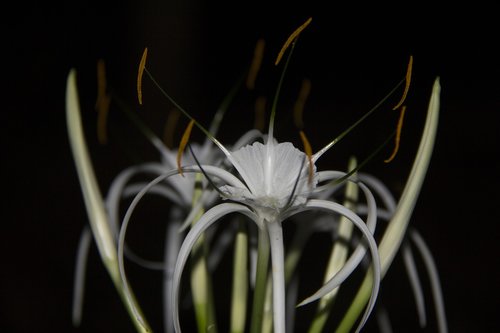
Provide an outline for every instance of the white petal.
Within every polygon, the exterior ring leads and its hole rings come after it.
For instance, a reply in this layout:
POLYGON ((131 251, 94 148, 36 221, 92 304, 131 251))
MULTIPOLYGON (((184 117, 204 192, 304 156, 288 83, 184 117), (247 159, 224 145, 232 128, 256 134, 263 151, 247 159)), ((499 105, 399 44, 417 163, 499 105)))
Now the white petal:
POLYGON ((238 212, 246 215, 253 219, 257 218, 254 213, 245 206, 234 203, 224 203, 216 206, 209 210, 199 219, 186 236, 179 252, 172 279, 172 294, 171 298, 175 332, 180 333, 181 331, 179 317, 178 301, 180 292, 180 284, 183 270, 192 249, 197 240, 205 230, 224 216, 231 213, 238 212))
POLYGON ((306 155, 288 142, 273 145, 272 151, 268 151, 268 146, 256 141, 254 144, 246 146, 234 152, 233 157, 239 164, 238 170, 254 196, 258 197, 271 196, 277 198, 286 198, 290 195, 296 181, 298 174, 302 173, 302 178, 306 178, 307 172, 301 172, 301 168, 306 155))
MULTIPOLYGON (((371 252, 373 266, 373 281, 374 281, 369 302, 358 328, 357 332, 361 329, 367 320, 375 304, 379 289, 380 281, 380 259, 378 252, 377 245, 370 231, 366 225, 358 216, 348 209, 341 205, 330 201, 318 200, 309 200, 304 208, 305 209, 322 209, 329 211, 340 213, 347 218, 360 230, 367 241, 371 252)), ((322 297, 334 288, 338 286, 338 283, 333 283, 334 280, 340 280, 340 284, 353 270, 353 264, 357 265, 354 259, 353 261, 354 253, 347 261, 344 267, 323 287, 298 305, 303 305, 309 303, 322 297)))

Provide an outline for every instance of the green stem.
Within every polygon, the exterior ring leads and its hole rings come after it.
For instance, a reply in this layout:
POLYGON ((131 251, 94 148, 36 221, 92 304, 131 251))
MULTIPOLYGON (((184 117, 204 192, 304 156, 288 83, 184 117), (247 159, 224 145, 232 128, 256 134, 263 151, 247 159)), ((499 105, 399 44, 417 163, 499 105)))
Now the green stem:
MULTIPOLYGON (((215 308, 213 300, 213 296, 210 276, 208 270, 206 255, 207 251, 208 251, 204 236, 202 234, 193 247, 191 254, 192 258, 191 265, 191 287, 197 324, 199 333, 205 333, 207 332, 216 333, 217 329, 215 317, 215 308)), ((202 192, 201 190, 196 189, 193 195, 193 208, 201 198, 202 192)), ((201 210, 194 219, 192 224, 195 224, 203 214, 203 210, 201 210)), ((203 176, 202 174, 197 174, 196 183, 200 182, 203 176)))
POLYGON ((248 291, 248 236, 241 220, 239 223, 235 243, 235 252, 233 262, 233 276, 231 316, 230 333, 243 333, 245 329, 247 305, 248 291))
POLYGON ((258 252, 257 256, 256 279, 254 293, 251 324, 251 333, 261 333, 265 298, 267 286, 268 268, 270 252, 270 245, 267 231, 259 228, 258 237, 258 252))

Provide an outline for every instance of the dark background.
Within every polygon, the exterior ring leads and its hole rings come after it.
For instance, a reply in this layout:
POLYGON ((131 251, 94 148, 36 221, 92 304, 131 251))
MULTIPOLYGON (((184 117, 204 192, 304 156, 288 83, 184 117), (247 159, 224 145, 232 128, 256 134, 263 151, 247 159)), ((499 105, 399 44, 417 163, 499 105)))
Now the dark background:
MULTIPOLYGON (((490 8, 449 8, 442 10, 432 7, 384 8, 341 8, 318 1, 272 8, 264 2, 246 2, 223 6, 194 1, 190 6, 179 1, 171 4, 147 1, 141 5, 115 1, 100 3, 94 1, 48 7, 36 4, 12 10, 7 16, 4 41, 2 135, 4 190, 1 236, 2 267, 0 277, 0 332, 59 332, 134 331, 129 320, 99 260, 95 246, 91 252, 82 329, 72 328, 70 314, 74 263, 77 241, 87 218, 67 138, 64 109, 66 76, 71 67, 77 69, 85 129, 91 154, 103 193, 115 174, 130 163, 130 151, 144 159, 156 159, 156 153, 122 114, 112 111, 108 125, 110 141, 104 146, 97 143, 95 125, 95 63, 100 57, 106 61, 109 82, 133 108, 137 108, 135 82, 138 61, 145 45, 149 48, 148 67, 172 96, 206 125, 223 97, 250 61, 257 38, 266 39, 266 58, 256 91, 240 95, 221 126, 220 141, 231 142, 253 125, 253 98, 260 93, 272 96, 280 69, 270 65, 287 36, 310 16, 314 18, 296 46, 278 109, 276 138, 301 145, 289 111, 304 77, 312 80, 312 92, 306 106, 305 129, 314 150, 320 149, 384 96, 404 74, 410 53, 414 56, 413 78, 400 151, 395 161, 387 165, 377 157, 364 169, 384 179, 398 196, 409 171, 418 141, 433 80, 440 75, 442 85, 440 127, 429 171, 411 223, 421 232, 433 252, 441 277, 450 332, 496 332, 500 327, 497 316, 499 305, 497 184, 500 92, 496 30, 490 8)), ((390 133, 398 116, 379 113, 330 150, 318 167, 343 169, 350 154, 365 157, 390 133)), ((396 331, 434 332, 434 327, 419 331, 407 283, 398 280, 398 273, 388 273, 387 292, 388 308, 402 311, 393 317, 396 331)), ((145 83, 145 106, 140 110, 142 119, 159 134, 171 106, 150 83, 145 83)), ((160 297, 154 282, 142 292, 145 299, 160 297)), ((157 307, 145 306, 155 325, 159 324, 157 307)), ((144 278, 155 282, 158 276, 145 272, 144 278)), ((193 132, 193 140, 202 140, 202 134, 193 132)), ((181 119, 180 129, 187 123, 181 119)))

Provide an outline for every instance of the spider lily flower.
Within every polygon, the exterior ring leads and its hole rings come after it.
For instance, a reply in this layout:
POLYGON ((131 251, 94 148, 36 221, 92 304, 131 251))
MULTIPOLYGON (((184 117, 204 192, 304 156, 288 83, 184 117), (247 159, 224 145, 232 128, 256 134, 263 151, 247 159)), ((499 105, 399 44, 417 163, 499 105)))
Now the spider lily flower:
MULTIPOLYGON (((67 104, 68 131, 90 218, 93 233, 103 259, 122 296, 121 279, 115 280, 118 275, 116 252, 118 247, 120 211, 119 207, 122 199, 136 195, 144 185, 139 182, 130 182, 134 177, 140 174, 157 176, 176 168, 177 151, 168 149, 155 134, 133 114, 128 114, 141 130, 160 154, 161 162, 150 162, 132 166, 125 169, 113 180, 105 200, 102 199, 89 159, 81 125, 75 75, 73 70, 68 77, 67 104)), ((170 298, 171 273, 183 235, 181 231, 197 214, 217 200, 217 194, 210 190, 204 190, 200 199, 193 205, 193 199, 197 180, 190 174, 183 177, 171 177, 167 183, 157 184, 151 192, 164 197, 173 203, 167 229, 165 256, 164 263, 144 259, 137 255, 129 248, 125 250, 127 257, 138 264, 147 268, 165 271, 165 300, 170 298), (185 223, 179 220, 184 215, 185 223)), ((76 266, 73 311, 73 320, 76 326, 80 323, 86 261, 90 244, 92 240, 89 228, 85 227, 81 235, 76 266)), ((208 138, 203 145, 192 144, 192 149, 201 161, 206 163, 221 164, 219 151, 213 151, 213 144, 208 138)), ((216 132, 228 103, 226 99, 214 118, 211 128, 211 132, 216 132)), ((260 132, 253 130, 247 133, 236 142, 234 147, 238 147, 260 136, 260 132)), ((169 301, 165 301, 166 307, 165 326, 168 332, 172 326, 170 317, 169 301)), ((183 160, 194 164, 191 154, 184 154, 183 160)), ((142 319, 141 323, 135 322, 143 329, 147 329, 147 325, 142 319)), ((133 307, 128 309, 140 309, 131 295, 133 307)), ((136 316, 131 312, 135 321, 136 316)))
MULTIPOLYGON (((206 229, 224 216, 236 212, 245 215, 257 224, 259 231, 259 255, 263 258, 260 270, 263 274, 257 270, 258 280, 265 283, 266 279, 259 279, 259 275, 266 275, 268 252, 270 247, 272 266, 274 326, 275 332, 285 332, 285 294, 284 253, 282 223, 285 219, 302 212, 316 209, 346 216, 361 232, 367 240, 373 260, 374 285, 369 305, 360 326, 364 324, 372 309, 378 292, 378 282, 380 278, 378 250, 372 235, 375 227, 375 201, 368 189, 362 183, 360 186, 366 196, 372 211, 369 215, 366 223, 349 209, 334 202, 309 198, 319 182, 324 182, 343 177, 345 173, 331 171, 317 172, 313 163, 333 145, 326 147, 312 157, 297 149, 290 142, 278 143, 273 136, 274 113, 272 113, 268 135, 265 143, 257 142, 232 152, 218 144, 243 181, 235 180, 217 188, 224 198, 233 201, 233 203, 223 203, 214 207, 205 213, 187 235, 180 251, 174 274, 174 313, 176 330, 180 331, 177 306, 181 276, 189 254, 197 239, 206 229)), ((345 267, 317 293, 306 300, 302 304, 316 300, 343 282, 360 262, 365 253, 365 247, 361 245, 349 259, 345 267)), ((198 166, 208 176, 219 177, 227 171, 205 166, 198 166)), ((223 180, 227 181, 232 179, 227 175, 223 180)), ((125 219, 124 226, 129 221, 125 219)), ((258 295, 255 299, 263 297, 258 295)))
MULTIPOLYGON (((244 183, 237 182, 219 187, 226 198, 240 203, 224 203, 214 207, 201 217, 199 222, 188 234, 181 248, 174 273, 174 306, 176 321, 176 329, 180 331, 180 326, 176 304, 178 300, 179 286, 183 268, 190 250, 199 234, 225 215, 236 212, 243 214, 253 220, 265 236, 259 236, 259 242, 270 242, 272 264, 274 332, 285 332, 285 302, 283 260, 282 221, 300 212, 312 209, 319 209, 335 212, 345 216, 358 227, 367 240, 372 254, 373 268, 370 280, 359 290, 370 293, 369 301, 357 330, 362 327, 373 307, 380 280, 379 259, 377 246, 372 236, 373 232, 358 216, 348 209, 334 202, 309 198, 319 182, 341 178, 344 174, 333 171, 317 172, 314 165, 312 181, 303 167, 308 157, 289 143, 278 143, 272 136, 272 126, 265 144, 257 142, 232 153, 225 152, 228 158, 238 172, 244 183), (299 175, 293 178, 291 174, 299 175), (273 180, 279 178, 279 183, 273 180)), ((421 143, 409 180, 394 216, 385 233, 385 244, 395 251, 401 242, 402 232, 407 224, 418 195, 429 160, 437 127, 437 117, 439 109, 439 80, 435 81, 421 143)), ((316 293, 302 303, 310 302, 327 294, 336 287, 352 272, 364 255, 364 247, 358 247, 340 271, 316 293)), ((394 255, 394 252, 384 253, 385 273, 394 255)), ((360 181, 359 187, 365 192, 368 202, 372 202, 373 196, 360 181)), ((316 161, 326 150, 324 149, 313 156, 312 161, 316 161)), ((357 304, 357 310, 364 308, 364 303, 362 307, 357 304)), ((377 209, 373 201, 372 209, 377 209)), ((370 213, 367 220, 371 220, 370 213)))
MULTIPOLYGON (((254 304, 260 304, 262 308, 265 291, 268 258, 270 251, 272 266, 271 275, 272 279, 274 330, 277 333, 285 332, 285 289, 284 252, 282 222, 299 213, 312 210, 320 210, 344 216, 358 228, 368 243, 373 263, 373 283, 369 302, 359 326, 358 330, 364 325, 374 305, 380 281, 380 261, 376 242, 373 237, 376 219, 376 206, 373 196, 366 186, 359 182, 360 188, 366 196, 370 212, 365 222, 351 210, 333 201, 317 199, 311 199, 312 193, 321 191, 329 187, 317 187, 318 183, 341 179, 348 176, 343 172, 329 171, 317 172, 314 164, 334 143, 328 145, 313 156, 300 151, 290 143, 278 143, 273 136, 275 106, 273 108, 267 137, 264 143, 257 142, 235 151, 231 152, 219 143, 218 145, 241 178, 234 178, 225 170, 212 166, 202 166, 182 167, 183 172, 203 172, 206 177, 218 178, 218 183, 213 182, 224 199, 234 202, 216 205, 205 213, 188 233, 181 247, 174 272, 172 298, 176 331, 180 331, 178 304, 180 285, 183 270, 189 256, 199 237, 212 225, 226 215, 237 212, 246 216, 257 225, 259 232, 259 266, 257 270, 254 304)), ((300 304, 306 304, 322 297, 334 289, 346 279, 357 266, 365 255, 366 249, 365 244, 360 244, 336 275, 316 293, 300 304)), ((169 174, 149 184, 135 199, 128 211, 124 220, 121 234, 126 232, 129 216, 140 199, 156 182, 174 174, 169 174)), ((254 317, 252 321, 252 332, 260 332, 261 315, 255 313, 258 306, 254 308, 254 317)))
MULTIPOLYGON (((373 263, 373 275, 374 283, 369 303, 360 326, 364 324, 372 309, 378 292, 378 284, 380 277, 378 250, 373 235, 376 219, 376 208, 375 201, 369 190, 362 184, 358 184, 366 197, 370 212, 365 222, 351 210, 335 202, 310 198, 311 194, 330 188, 327 186, 317 187, 318 183, 328 182, 345 177, 347 173, 332 171, 317 172, 314 162, 330 148, 331 144, 313 156, 304 153, 288 142, 280 143, 273 137, 274 111, 272 111, 268 134, 264 143, 258 141, 231 152, 213 137, 212 139, 219 147, 240 178, 225 169, 217 166, 196 164, 163 174, 144 187, 136 196, 127 210, 120 231, 120 245, 123 243, 130 219, 137 204, 147 192, 159 183, 180 173, 203 173, 211 182, 224 199, 233 202, 224 202, 215 206, 202 215, 186 236, 180 250, 173 275, 173 288, 172 303, 175 331, 180 331, 178 303, 183 269, 197 241, 208 228, 225 216, 234 213, 240 213, 255 223, 258 229, 258 262, 254 300, 254 308, 252 322, 252 331, 260 331, 261 315, 256 314, 264 298, 267 279, 268 259, 270 253, 272 265, 271 275, 272 280, 274 319, 274 331, 280 333, 285 331, 285 293, 284 252, 282 222, 297 214, 313 210, 318 210, 346 216, 360 231, 367 240, 373 263)), ((361 244, 354 252, 345 265, 325 287, 302 303, 305 304, 321 297, 344 281, 362 260, 366 251, 365 245, 361 244)), ((129 288, 121 260, 120 271, 126 292, 129 288)), ((119 247, 119 258, 123 254, 119 247)))
MULTIPOLYGON (((265 145, 259 142, 249 145, 229 154, 228 158, 244 181, 234 179, 225 185, 219 187, 225 198, 235 202, 229 203, 222 203, 208 210, 188 233, 181 248, 174 272, 174 312, 176 330, 180 331, 177 306, 182 272, 188 256, 198 237, 210 226, 226 215, 237 212, 246 216, 256 224, 259 230, 259 242, 269 243, 271 253, 273 290, 274 332, 285 332, 285 312, 284 253, 282 223, 285 219, 302 212, 316 209, 346 216, 362 233, 367 239, 374 263, 374 275, 375 285, 373 289, 370 303, 365 314, 365 321, 372 308, 378 291, 379 269, 379 262, 377 246, 372 236, 375 220, 375 202, 370 192, 361 184, 370 204, 372 212, 368 218, 372 231, 363 220, 352 211, 335 202, 308 198, 318 182, 341 178, 345 173, 329 172, 316 172, 314 167, 312 181, 310 181, 308 171, 303 166, 308 157, 290 143, 279 143, 270 135, 265 145)), ((364 256, 364 247, 360 247, 350 259, 348 264, 322 292, 328 292, 344 280, 364 256)), ((205 172, 214 178, 228 172, 205 167, 205 172)), ((306 301, 309 302, 321 297, 321 292, 306 301)), ((228 175, 225 180, 232 180, 228 175)))
MULTIPOLYGON (((364 259, 368 249, 371 259, 371 267, 351 309, 341 325, 349 329, 358 321, 357 332, 361 329, 372 311, 377 297, 382 276, 387 270, 400 244, 424 177, 432 148, 437 124, 439 92, 435 84, 420 148, 406 188, 381 242, 386 247, 379 249, 374 236, 378 211, 372 191, 355 174, 332 170, 318 171, 315 164, 346 132, 313 155, 304 139, 304 153, 289 142, 278 142, 273 136, 275 110, 275 102, 271 112, 268 133, 262 142, 258 141, 239 147, 227 148, 188 115, 192 122, 204 131, 213 143, 218 146, 230 168, 223 164, 212 161, 200 161, 196 158, 197 152, 192 153, 193 159, 190 164, 186 155, 183 165, 167 170, 151 172, 158 176, 148 184, 125 185, 127 181, 122 180, 120 192, 135 195, 119 227, 117 249, 112 235, 117 231, 110 231, 110 223, 103 217, 104 225, 97 223, 92 224, 103 258, 110 258, 110 272, 118 276, 120 291, 139 330, 145 331, 149 329, 134 298, 125 273, 124 262, 126 233, 135 209, 144 196, 151 192, 157 192, 174 199, 173 193, 183 186, 173 184, 166 192, 161 186, 178 183, 173 179, 181 179, 180 175, 196 181, 203 175, 206 181, 221 198, 221 202, 214 199, 187 233, 178 252, 176 263, 172 274, 171 297, 170 301, 175 331, 180 332, 179 306, 180 286, 185 265, 205 233, 211 227, 222 221, 225 216, 236 213, 245 217, 258 228, 258 256, 254 292, 254 304, 251 331, 260 333, 263 324, 262 315, 268 278, 269 259, 271 263, 270 277, 272 288, 273 325, 275 333, 284 333, 286 329, 286 292, 285 251, 283 237, 283 223, 303 213, 316 211, 343 217, 357 229, 366 242, 359 242, 350 256, 344 258, 333 276, 315 293, 298 304, 303 305, 325 297, 345 281, 364 259), (354 209, 330 199, 333 183, 344 181, 355 183, 364 197, 366 203, 365 220, 354 209), (364 308, 362 319, 358 319, 364 308)), ((102 215, 102 200, 98 195, 97 199, 88 203, 89 214, 102 215)), ((99 193, 96 184, 84 185, 84 193, 99 193)), ((83 162, 82 183, 86 180, 85 168, 92 169, 83 162)), ((78 161, 86 160, 79 155, 75 155, 78 161)), ((281 80, 275 98, 276 102, 281 85, 281 80)), ((141 172, 150 167, 140 166, 141 172)), ((177 199, 176 204, 182 204, 182 199, 177 199)), ((297 38, 298 33, 293 33, 293 40, 297 38)), ((195 206, 191 213, 198 213, 195 206)), ((189 197, 187 190, 184 199, 189 197)), ((298 219, 297 223, 304 223, 298 219)))

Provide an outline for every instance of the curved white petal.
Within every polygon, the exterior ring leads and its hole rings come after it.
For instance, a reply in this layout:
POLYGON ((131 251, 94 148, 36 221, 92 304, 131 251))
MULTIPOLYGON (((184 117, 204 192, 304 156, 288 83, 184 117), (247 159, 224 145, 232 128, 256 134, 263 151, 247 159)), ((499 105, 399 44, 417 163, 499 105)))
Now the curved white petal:
MULTIPOLYGON (((122 222, 118 240, 118 260, 119 276, 123 284, 123 292, 129 306, 136 319, 142 324, 144 323, 143 317, 135 303, 133 297, 132 292, 125 273, 124 262, 124 258, 125 238, 130 218, 135 208, 146 193, 159 183, 171 177, 179 174, 179 170, 172 170, 155 178, 136 195, 129 206, 122 222)), ((240 181, 231 174, 224 170, 213 166, 203 166, 204 171, 207 173, 229 182, 234 186, 242 185, 240 181)), ((199 173, 201 169, 197 166, 191 166, 189 167, 183 167, 183 173, 199 173)))
POLYGON ((172 307, 175 331, 179 333, 181 330, 179 318, 178 302, 180 290, 180 284, 183 270, 191 251, 191 250, 202 233, 221 218, 226 215, 231 213, 238 212, 248 216, 253 220, 257 220, 257 216, 248 207, 235 203, 222 203, 212 208, 205 213, 190 230, 186 236, 180 249, 175 267, 173 272, 172 285, 171 307, 172 307))
POLYGON ((72 311, 72 322, 75 327, 78 327, 80 325, 82 313, 84 293, 85 287, 85 276, 88 254, 92 239, 92 235, 90 230, 88 226, 85 226, 81 234, 79 242, 78 247, 74 280, 73 294, 72 311))
MULTIPOLYGON (((376 243, 371 232, 363 221, 355 214, 350 210, 341 205, 334 202, 322 200, 309 200, 303 209, 320 209, 341 214, 347 218, 360 230, 367 241, 372 256, 373 278, 374 283, 371 292, 370 300, 357 330, 358 331, 362 328, 369 316, 374 306, 378 294, 380 282, 380 260, 376 243)), ((353 271, 353 264, 357 266, 353 259, 354 255, 351 255, 342 269, 323 287, 314 294, 300 303, 299 306, 309 303, 322 297, 345 280, 353 271)))
MULTIPOLYGON (((114 234, 118 235, 119 209, 119 204, 123 196, 124 189, 129 181, 136 175, 140 173, 151 173, 157 176, 163 174, 167 171, 163 165, 158 163, 147 163, 149 164, 144 164, 127 168, 120 172, 111 184, 106 197, 106 207, 109 217, 110 226, 114 234)), ((138 191, 132 195, 138 194, 138 191)))
POLYGON ((392 194, 389 190, 380 180, 373 176, 365 173, 358 173, 358 179, 368 186, 368 187, 380 197, 386 208, 389 212, 394 212, 397 204, 392 194))
POLYGON ((132 290, 131 289, 126 276, 124 264, 125 238, 128 226, 131 216, 137 205, 146 193, 153 187, 162 181, 163 181, 169 177, 178 174, 178 170, 173 170, 173 171, 157 177, 145 187, 136 195, 128 208, 121 225, 118 240, 118 260, 119 272, 123 287, 123 291, 126 300, 131 309, 134 316, 141 324, 144 323, 144 319, 138 308, 136 306, 133 300, 132 290))
POLYGON ((410 284, 414 295, 420 327, 423 328, 426 326, 427 321, 425 309, 425 304, 423 291, 420 280, 418 275, 416 266, 413 254, 409 245, 406 241, 401 248, 402 254, 410 284))
POLYGON ((446 316, 445 311, 444 303, 441 286, 438 275, 436 265, 432 256, 431 252, 425 243, 423 239, 417 231, 412 229, 409 233, 411 239, 414 243, 422 256, 425 265, 430 279, 433 298, 436 312, 436 316, 438 325, 438 329, 440 333, 447 333, 448 331, 446 316))

